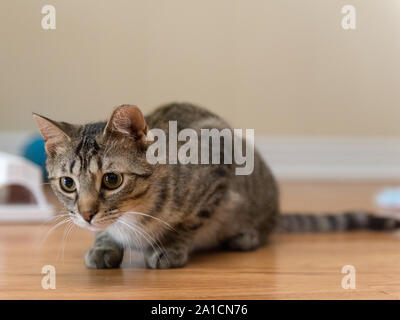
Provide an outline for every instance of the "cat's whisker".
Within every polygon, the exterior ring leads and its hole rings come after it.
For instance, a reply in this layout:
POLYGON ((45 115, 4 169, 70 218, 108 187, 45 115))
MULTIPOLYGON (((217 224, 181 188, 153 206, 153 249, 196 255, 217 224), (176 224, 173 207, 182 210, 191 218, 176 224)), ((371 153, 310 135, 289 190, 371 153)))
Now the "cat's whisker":
POLYGON ((155 238, 150 235, 142 228, 138 225, 133 225, 128 221, 124 219, 121 217, 118 221, 122 222, 124 224, 129 227, 131 227, 132 230, 136 230, 146 241, 150 244, 154 251, 157 251, 157 249, 164 254, 168 262, 169 263, 165 248, 162 247, 155 238))
MULTIPOLYGON (((126 250, 126 248, 130 249, 131 247, 130 242, 130 238, 126 235, 125 230, 126 224, 122 222, 119 220, 116 221, 118 222, 114 223, 118 230, 120 235, 124 238, 123 245, 126 250)), ((128 226, 129 231, 133 231, 135 234, 136 236, 136 233, 133 228, 129 228, 128 226)), ((136 238, 135 239, 136 241, 136 238)))
POLYGON ((60 226, 72 220, 70 219, 72 218, 67 218, 59 222, 55 225, 49 230, 41 241, 40 240, 39 246, 42 246, 47 239, 50 235, 52 233, 60 226))
POLYGON ((165 221, 159 218, 145 213, 134 211, 125 211, 127 212, 123 212, 123 214, 134 214, 143 216, 151 218, 156 220, 162 223, 166 226, 167 226, 170 231, 176 231, 172 226, 165 221))
MULTIPOLYGON (((162 242, 160 241, 158 241, 158 243, 160 250, 164 253, 166 253, 166 250, 162 242)), ((153 235, 155 234, 152 234, 150 230, 149 231, 145 233, 149 234, 150 237, 156 238, 157 237, 153 235)), ((168 260, 167 254, 166 256, 167 260, 168 260)), ((144 231, 146 230, 143 230, 143 227, 142 230, 144 231)))
POLYGON ((113 222, 117 221, 118 217, 119 218, 119 216, 117 217, 113 216, 111 217, 107 216, 107 217, 102 218, 96 221, 96 223, 104 225, 106 222, 111 221, 115 221, 113 222))
POLYGON ((60 219, 67 216, 71 216, 70 215, 69 213, 62 213, 64 214, 59 214, 51 217, 45 220, 41 225, 42 226, 47 225, 51 223, 55 222, 60 219))
MULTIPOLYGON (((130 250, 130 245, 125 234, 123 229, 119 227, 119 226, 117 223, 113 225, 118 229, 118 233, 122 236, 123 239, 124 237, 123 246, 125 252, 127 251, 125 250, 130 250)), ((131 252, 130 254, 130 264, 131 262, 131 252)))
POLYGON ((75 225, 72 221, 70 225, 70 226, 67 232, 65 239, 65 243, 63 245, 63 255, 62 253, 63 260, 64 262, 64 254, 67 243, 70 235, 75 226, 75 225))
MULTIPOLYGON (((153 218, 158 221, 164 223, 168 228, 171 231, 177 232, 173 227, 166 222, 161 219, 157 217, 152 216, 141 212, 133 211, 129 211, 127 212, 123 212, 129 214, 134 214, 143 215, 148 217, 153 218)), ((160 242, 156 244, 160 250, 165 253, 166 251, 162 243, 160 242)), ((144 232, 151 238, 155 238, 155 237, 149 234, 142 228, 141 229, 139 225, 134 225, 139 228, 144 232)), ((168 256, 167 259, 168 261, 168 256)))
MULTIPOLYGON (((168 228, 173 228, 165 222, 158 218, 156 218, 141 212, 131 211, 133 212, 113 212, 114 216, 107 216, 103 218, 96 221, 96 223, 105 225, 109 221, 117 222, 123 220, 122 224, 128 227, 135 235, 134 240, 137 248, 143 252, 144 249, 142 241, 140 241, 140 238, 144 238, 150 245, 157 244, 158 250, 165 251, 161 244, 157 243, 152 236, 142 229, 138 231, 139 225, 132 225, 130 221, 122 218, 125 213, 131 214, 135 214, 147 216, 154 219, 167 225, 168 228)), ((124 231, 120 233, 127 239, 126 243, 129 244, 129 240, 124 231)), ((118 226, 116 223, 118 230, 122 230, 118 226)), ((130 245, 128 245, 128 249, 132 249, 130 245)), ((154 245, 152 249, 155 249, 154 245)), ((131 263, 131 258, 130 261, 131 263)))
MULTIPOLYGON (((122 235, 124 239, 124 249, 129 251, 129 263, 131 266, 132 262, 132 250, 131 241, 129 241, 131 238, 125 232, 117 223, 116 225, 119 231, 122 235)), ((135 241, 136 247, 134 248, 138 248, 139 246, 139 242, 137 238, 137 234, 136 231, 132 230, 134 232, 135 236, 133 238, 134 243, 135 241)))
POLYGON ((57 261, 62 260, 64 263, 64 256, 65 246, 66 236, 68 232, 68 231, 74 223, 73 223, 71 219, 64 228, 64 230, 62 240, 60 247, 58 251, 57 261), (62 250, 60 256, 60 249, 62 250))
MULTIPOLYGON (((138 230, 135 228, 126 224, 126 223, 119 220, 118 221, 118 222, 123 224, 123 225, 127 226, 129 230, 135 234, 135 243, 137 240, 138 245, 140 248, 140 252, 144 253, 145 251, 145 249, 143 244, 141 240, 142 239, 144 238, 150 245, 153 249, 154 250, 156 250, 151 240, 150 240, 143 234, 138 230)), ((143 254, 143 259, 145 258, 143 254)), ((129 239, 128 236, 127 239, 129 239)))
POLYGON ((151 245, 153 245, 153 243, 152 239, 147 238, 141 231, 137 229, 137 227, 131 224, 128 221, 120 219, 117 221, 119 222, 126 226, 131 230, 135 232, 135 234, 137 234, 136 231, 137 232, 151 245))
POLYGON ((143 261, 145 257, 144 254, 145 251, 143 243, 140 236, 137 232, 136 230, 130 229, 128 230, 133 232, 134 234, 133 238, 126 235, 125 230, 120 225, 117 220, 117 222, 115 225, 119 231, 123 236, 125 238, 124 245, 124 246, 129 248, 130 252, 130 265, 131 263, 131 258, 132 256, 131 252, 132 248, 130 244, 131 243, 130 239, 132 239, 135 243, 135 248, 134 246, 135 251, 139 251, 141 253, 143 261))
POLYGON ((158 248, 159 250, 163 251, 161 247, 159 245, 156 240, 151 237, 147 232, 138 226, 136 225, 132 225, 130 222, 123 219, 119 219, 119 221, 127 226, 133 230, 137 231, 151 246, 154 249, 152 250, 156 250, 158 248), (154 245, 158 246, 157 247, 157 248, 155 247, 154 245))

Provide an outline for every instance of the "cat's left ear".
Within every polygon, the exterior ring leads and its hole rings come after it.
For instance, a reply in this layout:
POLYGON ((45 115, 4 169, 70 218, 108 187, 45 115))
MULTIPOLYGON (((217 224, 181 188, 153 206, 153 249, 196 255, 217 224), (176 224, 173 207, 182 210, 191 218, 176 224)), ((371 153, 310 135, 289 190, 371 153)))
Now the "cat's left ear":
POLYGON ((104 130, 104 134, 111 133, 117 133, 129 136, 134 138, 139 141, 145 141, 148 130, 148 128, 143 115, 139 108, 133 105, 121 105, 115 109, 110 118, 104 130))
POLYGON ((33 117, 36 122, 41 134, 45 141, 45 147, 47 154, 52 153, 58 148, 62 148, 65 142, 69 141, 71 138, 68 132, 72 130, 72 125, 62 122, 60 123, 49 119, 43 116, 34 113, 33 117))

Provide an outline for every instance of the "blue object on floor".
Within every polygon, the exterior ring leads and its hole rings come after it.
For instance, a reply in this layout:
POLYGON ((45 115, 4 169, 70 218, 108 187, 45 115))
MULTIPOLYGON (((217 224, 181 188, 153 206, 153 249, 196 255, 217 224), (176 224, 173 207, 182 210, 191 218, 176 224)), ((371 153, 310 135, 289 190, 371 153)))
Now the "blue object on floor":
POLYGON ((378 193, 375 199, 376 204, 382 207, 400 207, 400 187, 398 188, 387 188, 382 191, 378 193))
POLYGON ((39 135, 34 135, 33 137, 29 139, 27 143, 24 146, 22 152, 23 157, 27 158, 28 159, 42 168, 44 178, 45 176, 46 178, 46 168, 45 170, 46 154, 44 144, 44 139, 39 135))

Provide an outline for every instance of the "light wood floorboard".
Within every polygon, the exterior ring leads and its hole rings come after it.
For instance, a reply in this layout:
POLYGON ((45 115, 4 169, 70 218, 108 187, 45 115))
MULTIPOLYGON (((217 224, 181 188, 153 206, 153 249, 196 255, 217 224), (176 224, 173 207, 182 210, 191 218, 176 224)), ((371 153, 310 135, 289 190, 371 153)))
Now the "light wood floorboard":
MULTIPOLYGON (((40 241, 50 227, 36 225, 0 225, 0 299, 7 299, 400 299, 400 234, 367 232, 332 234, 274 235, 269 245, 253 252, 212 252, 195 254, 186 268, 169 270, 144 270, 140 255, 127 255, 122 268, 115 270, 90 270, 85 268, 83 261, 84 252, 90 247, 94 236, 88 231, 75 229, 66 243, 64 253, 62 247, 63 229, 56 230, 41 246, 40 241), (44 290, 41 286, 42 275, 41 270, 44 265, 53 265, 56 269, 56 290, 44 290), (342 276, 341 270, 344 265, 353 265, 356 269, 356 290, 344 290, 341 286, 342 276)), ((372 197, 381 187, 393 185, 393 183, 377 182, 281 182, 283 212, 333 212, 348 209, 374 209, 372 197)))

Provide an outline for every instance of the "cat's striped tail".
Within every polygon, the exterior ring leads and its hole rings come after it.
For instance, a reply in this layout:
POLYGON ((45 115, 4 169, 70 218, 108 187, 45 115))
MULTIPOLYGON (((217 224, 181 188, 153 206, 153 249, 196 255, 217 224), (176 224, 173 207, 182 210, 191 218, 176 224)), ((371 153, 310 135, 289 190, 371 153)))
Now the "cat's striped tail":
POLYGON ((392 231, 400 227, 400 220, 391 217, 379 216, 367 212, 357 211, 352 212, 347 212, 340 214, 281 214, 278 221, 277 232, 282 233, 329 232, 339 232, 359 230, 392 231))

